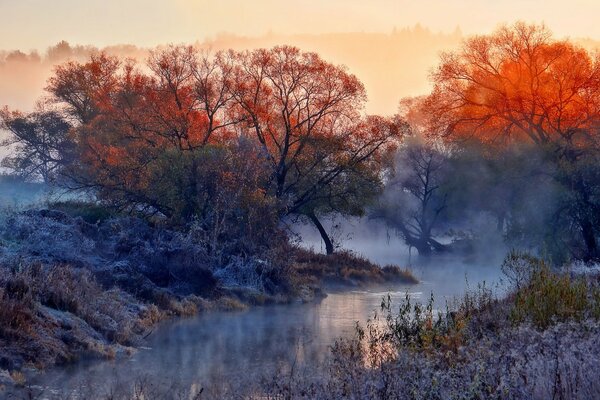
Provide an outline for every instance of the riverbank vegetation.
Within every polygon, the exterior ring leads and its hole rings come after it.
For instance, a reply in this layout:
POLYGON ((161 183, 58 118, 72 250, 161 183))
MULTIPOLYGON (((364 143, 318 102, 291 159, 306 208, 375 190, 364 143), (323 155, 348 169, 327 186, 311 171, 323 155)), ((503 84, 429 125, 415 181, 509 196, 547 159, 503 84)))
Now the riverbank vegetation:
POLYGON ((392 305, 388 299, 383 298, 381 310, 364 325, 357 325, 355 336, 338 340, 331 349, 331 356, 322 373, 305 378, 288 371, 266 384, 263 395, 285 398, 330 398, 433 399, 459 398, 472 399, 508 398, 515 399, 548 398, 580 399, 593 398, 600 390, 595 376, 599 358, 600 325, 598 321, 600 306, 598 275, 570 275, 568 271, 555 272, 543 260, 524 254, 514 253, 505 260, 504 269, 527 271, 527 276, 518 284, 511 280, 507 295, 499 298, 483 285, 468 292, 445 310, 435 310, 432 300, 423 304, 413 302, 408 295, 404 302, 392 305))
POLYGON ((162 319, 177 316, 190 316, 210 310, 237 310, 250 306, 313 300, 323 295, 323 285, 356 286, 380 283, 386 278, 407 283, 416 281, 411 274, 396 267, 383 269, 349 253, 341 253, 333 258, 318 256, 282 241, 279 247, 272 247, 257 257, 211 256, 204 241, 204 233, 196 227, 182 230, 151 223, 141 218, 121 216, 103 208, 81 203, 60 203, 49 209, 8 212, 0 224, 0 310, 0 368, 15 372, 31 367, 40 368, 70 362, 83 357, 111 357, 133 351, 162 319))
MULTIPOLYGON (((364 114, 365 92, 362 83, 345 69, 326 62, 316 54, 285 46, 262 50, 209 54, 189 46, 168 46, 154 51, 144 65, 100 53, 83 62, 68 62, 57 67, 46 88, 47 95, 30 114, 4 109, 0 112, 1 127, 10 133, 4 144, 12 150, 1 164, 24 182, 41 183, 53 189, 60 201, 19 212, 7 212, 0 224, 0 268, 4 269, 3 299, 14 311, 14 323, 7 326, 5 346, 37 342, 38 347, 13 346, 23 360, 7 360, 10 367, 35 364, 46 365, 71 359, 95 346, 85 337, 61 341, 45 353, 35 336, 40 328, 55 341, 64 336, 55 319, 77 319, 81 332, 114 352, 114 345, 128 346, 144 336, 149 325, 169 315, 188 315, 209 307, 232 308, 312 299, 322 295, 323 284, 359 285, 382 282, 386 278, 414 283, 411 273, 393 267, 381 268, 347 252, 326 259, 296 247, 284 224, 299 220, 314 224, 323 239, 328 255, 335 247, 320 219, 327 214, 362 215, 381 190, 393 151, 407 126, 392 119, 364 114), (83 307, 84 286, 94 294, 83 307), (114 299, 115 316, 104 310, 114 299), (128 331, 108 332, 110 325, 128 331)), ((6 350, 7 359, 16 354, 6 350)))
MULTIPOLYGON (((174 393, 189 398, 258 399, 262 398, 293 399, 382 398, 442 399, 451 398, 478 399, 484 398, 513 399, 547 398, 592 399, 599 390, 595 372, 599 366, 600 316, 600 280, 597 273, 581 275, 582 269, 556 271, 541 259, 522 252, 513 252, 506 258, 502 267, 506 272, 506 292, 500 296, 484 285, 468 290, 464 296, 448 301, 443 309, 436 308, 433 295, 424 303, 416 302, 408 295, 398 304, 393 304, 388 296, 382 299, 381 308, 364 324, 358 322, 353 335, 338 339, 330 348, 330 352, 321 365, 301 366, 290 365, 272 375, 217 379, 200 378, 194 383, 172 380, 150 381, 141 376, 127 381, 86 386, 77 393, 61 393, 55 398, 68 398, 86 393, 96 398, 137 399, 171 399, 174 393)), ((19 392, 35 398, 39 394, 34 388, 19 392)))

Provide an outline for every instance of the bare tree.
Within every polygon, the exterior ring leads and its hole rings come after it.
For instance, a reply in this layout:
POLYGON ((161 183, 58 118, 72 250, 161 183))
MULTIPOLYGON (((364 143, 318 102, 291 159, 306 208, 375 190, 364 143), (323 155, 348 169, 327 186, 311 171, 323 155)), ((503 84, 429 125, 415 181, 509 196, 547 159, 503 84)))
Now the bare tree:
POLYGON ((442 187, 445 177, 447 161, 447 156, 437 146, 413 139, 408 141, 399 151, 396 160, 396 174, 387 184, 385 193, 380 203, 374 209, 373 216, 384 218, 390 226, 397 230, 408 246, 416 248, 421 255, 427 255, 434 251, 443 251, 447 248, 434 238, 434 231, 446 207, 447 197, 442 187))
POLYGON ((10 132, 8 138, 2 142, 2 146, 11 146, 11 154, 2 160, 2 166, 7 168, 29 180, 41 180, 46 183, 54 182, 60 167, 68 162, 74 144, 69 136, 71 126, 57 111, 46 111, 39 107, 37 111, 27 114, 16 112, 11 112, 6 108, 0 111, 0 127, 10 132))

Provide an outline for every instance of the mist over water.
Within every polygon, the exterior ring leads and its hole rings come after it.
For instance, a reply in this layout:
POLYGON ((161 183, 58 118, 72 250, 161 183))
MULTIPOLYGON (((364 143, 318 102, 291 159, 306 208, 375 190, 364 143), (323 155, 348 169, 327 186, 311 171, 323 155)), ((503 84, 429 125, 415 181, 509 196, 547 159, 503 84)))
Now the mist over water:
MULTIPOLYGON (((407 294, 414 300, 427 302, 432 292, 435 297, 435 307, 444 311, 446 302, 463 295, 467 287, 473 289, 482 282, 494 290, 501 290, 500 251, 470 258, 453 256, 435 257, 428 260, 420 258, 413 253, 409 260, 408 249, 399 238, 375 222, 364 220, 354 220, 338 229, 338 238, 345 237, 342 246, 381 264, 394 263, 411 269, 421 282, 415 285, 391 285, 358 290, 330 292, 325 299, 317 303, 259 307, 242 312, 216 312, 174 322, 169 320, 149 336, 147 346, 130 357, 118 357, 113 361, 89 361, 61 369, 53 369, 32 379, 31 383, 52 390, 77 390, 82 387, 102 388, 115 383, 126 383, 147 376, 154 383, 177 381, 187 387, 196 384, 201 386, 217 384, 223 380, 252 382, 290 369, 292 365, 303 373, 310 373, 313 367, 325 360, 329 348, 338 337, 353 335, 357 321, 362 324, 379 309, 383 297, 390 294, 394 308, 407 294)), ((319 250, 319 236, 311 226, 295 226, 294 230, 301 235, 305 244, 319 250)))
POLYGON ((40 183, 25 182, 7 177, 4 178, 0 175, 0 210, 10 209, 9 210, 22 208, 41 203, 46 199, 48 192, 48 187, 40 183))
MULTIPOLYGON (((500 268, 503 259, 509 249, 502 243, 501 238, 489 238, 486 248, 477 248, 473 253, 466 255, 449 253, 436 255, 432 257, 419 257, 415 249, 411 250, 393 230, 386 227, 383 221, 373 220, 366 218, 354 218, 343 222, 332 220, 323 221, 327 228, 335 232, 334 236, 343 249, 349 250, 382 266, 393 264, 410 269, 421 282, 417 286, 423 288, 428 296, 432 291, 438 300, 462 295, 468 287, 473 289, 479 284, 484 282, 492 289, 500 283, 502 274, 500 268)), ((324 251, 324 246, 315 228, 308 225, 294 226, 293 231, 300 236, 302 245, 309 247, 317 251, 324 251)))

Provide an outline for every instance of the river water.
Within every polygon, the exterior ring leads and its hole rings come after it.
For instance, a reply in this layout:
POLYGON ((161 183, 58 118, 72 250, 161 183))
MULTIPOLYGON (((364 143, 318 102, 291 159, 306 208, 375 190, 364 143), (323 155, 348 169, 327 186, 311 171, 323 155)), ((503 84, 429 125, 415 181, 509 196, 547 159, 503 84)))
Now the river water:
POLYGON ((82 386, 105 385, 110 381, 121 382, 144 376, 167 381, 175 378, 186 385, 195 382, 213 382, 223 379, 233 381, 255 375, 268 375, 273 371, 279 371, 292 365, 309 366, 317 364, 325 358, 336 338, 353 334, 356 322, 364 323, 380 306, 382 298, 389 294, 396 304, 408 294, 412 299, 425 301, 434 293, 436 307, 443 308, 445 302, 465 293, 465 289, 486 282, 487 287, 496 288, 500 280, 500 259, 489 255, 479 259, 437 258, 427 261, 413 258, 409 262, 407 250, 396 240, 387 241, 372 235, 369 239, 353 240, 356 251, 381 264, 393 262, 409 266, 420 280, 420 284, 387 286, 361 290, 352 290, 329 293, 325 299, 317 303, 259 307, 241 312, 216 312, 164 324, 149 337, 147 345, 131 356, 109 361, 96 361, 82 362, 69 367, 50 370, 34 379, 31 383, 48 389, 76 390, 82 386))

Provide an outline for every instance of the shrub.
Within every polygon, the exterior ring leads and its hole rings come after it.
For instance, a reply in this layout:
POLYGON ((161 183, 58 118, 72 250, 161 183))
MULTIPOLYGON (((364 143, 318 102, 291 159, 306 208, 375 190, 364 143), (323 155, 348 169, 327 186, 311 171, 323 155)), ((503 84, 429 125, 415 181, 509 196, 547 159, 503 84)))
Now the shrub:
POLYGON ((581 320, 588 309, 592 305, 588 299, 588 284, 583 278, 574 279, 567 275, 559 275, 551 271, 544 263, 540 262, 540 268, 533 271, 528 284, 516 292, 514 304, 510 319, 515 323, 520 323, 524 321, 529 321, 537 327, 543 329, 558 321, 565 321, 570 319, 581 320))
POLYGON ((541 267, 543 266, 543 261, 527 253, 514 250, 511 250, 504 260, 501 266, 501 270, 513 287, 518 290, 531 279, 533 273, 541 267))
POLYGON ((407 292, 404 300, 399 304, 397 313, 393 313, 390 295, 382 300, 381 309, 385 323, 383 329, 378 336, 373 336, 373 324, 377 325, 379 317, 375 315, 367 324, 367 329, 370 333, 369 343, 380 342, 377 346, 382 347, 382 342, 389 342, 395 349, 417 349, 422 350, 442 348, 456 352, 462 340, 469 316, 469 307, 464 301, 457 310, 446 309, 447 312, 435 311, 433 293, 426 303, 413 302, 407 292))

